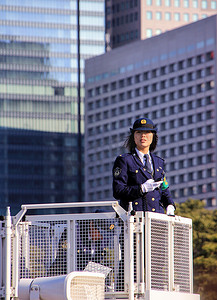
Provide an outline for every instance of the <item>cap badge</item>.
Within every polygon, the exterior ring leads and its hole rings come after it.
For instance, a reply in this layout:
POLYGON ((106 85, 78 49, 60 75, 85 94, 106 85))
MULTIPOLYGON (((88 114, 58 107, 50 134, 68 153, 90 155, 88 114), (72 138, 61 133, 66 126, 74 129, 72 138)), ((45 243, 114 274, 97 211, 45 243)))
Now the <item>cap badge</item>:
POLYGON ((146 124, 146 120, 144 119, 142 119, 141 122, 141 124, 146 124))

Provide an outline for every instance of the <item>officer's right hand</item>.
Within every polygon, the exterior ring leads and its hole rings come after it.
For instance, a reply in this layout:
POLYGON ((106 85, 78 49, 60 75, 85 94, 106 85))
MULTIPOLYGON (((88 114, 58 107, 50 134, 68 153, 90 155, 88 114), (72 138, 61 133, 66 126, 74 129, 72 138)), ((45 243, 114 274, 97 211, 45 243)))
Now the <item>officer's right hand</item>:
POLYGON ((152 179, 147 180, 145 183, 144 182, 141 186, 143 193, 148 192, 150 192, 154 190, 160 186, 163 182, 164 181, 158 181, 156 182, 152 179))

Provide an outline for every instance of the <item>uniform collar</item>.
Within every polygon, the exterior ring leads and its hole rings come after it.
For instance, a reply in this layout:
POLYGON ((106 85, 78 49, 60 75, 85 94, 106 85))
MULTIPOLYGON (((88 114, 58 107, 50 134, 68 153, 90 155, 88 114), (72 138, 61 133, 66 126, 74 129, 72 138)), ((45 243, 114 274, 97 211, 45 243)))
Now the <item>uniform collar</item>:
MULTIPOLYGON (((136 147, 135 150, 135 151, 137 155, 140 159, 143 164, 144 161, 144 153, 140 152, 136 147)), ((150 156, 149 150, 147 154, 150 156)))

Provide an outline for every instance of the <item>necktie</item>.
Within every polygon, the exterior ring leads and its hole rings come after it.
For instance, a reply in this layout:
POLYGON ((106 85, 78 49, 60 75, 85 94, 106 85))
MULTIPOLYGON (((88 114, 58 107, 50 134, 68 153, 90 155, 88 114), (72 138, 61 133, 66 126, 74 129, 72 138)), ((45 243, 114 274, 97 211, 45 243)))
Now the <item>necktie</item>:
POLYGON ((146 160, 145 166, 147 171, 151 174, 152 174, 152 168, 149 160, 149 156, 150 155, 146 154, 144 156, 146 160))

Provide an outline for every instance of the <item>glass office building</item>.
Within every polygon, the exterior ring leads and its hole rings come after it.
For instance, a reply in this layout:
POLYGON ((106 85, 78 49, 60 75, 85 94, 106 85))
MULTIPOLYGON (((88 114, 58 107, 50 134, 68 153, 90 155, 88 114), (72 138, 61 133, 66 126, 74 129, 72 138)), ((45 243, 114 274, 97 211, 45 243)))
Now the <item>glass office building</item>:
POLYGON ((7 205, 11 206, 12 212, 17 211, 22 203, 63 202, 82 201, 84 197, 83 144, 84 122, 84 61, 89 57, 103 53, 105 48, 104 35, 105 31, 104 22, 105 17, 104 8, 104 1, 48 0, 0 0, 0 137, 0 201, 2 214, 7 205))
POLYGON ((152 38, 131 43, 123 47, 119 47, 103 55, 88 60, 86 64, 86 93, 85 136, 86 200, 112 200, 112 168, 115 158, 119 155, 127 151, 123 146, 125 140, 129 133, 129 129, 137 118, 148 117, 157 124, 159 139, 156 154, 165 158, 167 177, 175 202, 183 202, 190 198, 205 200, 207 207, 217 208, 216 176, 217 158, 216 144, 217 140, 216 130, 217 126, 216 107, 217 92, 216 87, 216 58, 217 16, 212 16, 203 20, 187 25, 152 38))

